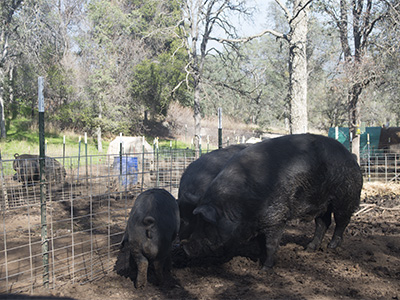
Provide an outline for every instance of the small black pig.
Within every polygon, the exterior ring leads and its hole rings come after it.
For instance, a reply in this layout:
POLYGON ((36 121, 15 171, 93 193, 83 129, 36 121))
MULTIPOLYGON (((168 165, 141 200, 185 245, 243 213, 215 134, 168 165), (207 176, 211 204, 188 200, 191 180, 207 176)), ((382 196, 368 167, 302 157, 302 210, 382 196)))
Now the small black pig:
POLYGON ((137 276, 135 282, 135 288, 142 288, 146 286, 147 280, 147 275, 149 263, 153 263, 158 282, 163 282, 163 276, 164 266, 171 267, 171 252, 172 244, 176 237, 179 230, 179 226, 180 222, 178 205, 175 199, 170 193, 163 189, 150 189, 140 194, 135 201, 128 220, 124 236, 122 240, 121 249, 128 250, 131 257, 137 265, 137 276))

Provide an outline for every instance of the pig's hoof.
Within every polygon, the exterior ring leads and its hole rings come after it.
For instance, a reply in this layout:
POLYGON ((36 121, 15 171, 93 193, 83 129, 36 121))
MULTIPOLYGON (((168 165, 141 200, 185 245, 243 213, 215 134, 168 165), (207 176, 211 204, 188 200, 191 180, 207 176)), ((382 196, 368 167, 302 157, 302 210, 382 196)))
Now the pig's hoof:
POLYGON ((275 274, 275 272, 273 268, 272 267, 264 266, 259 270, 259 274, 265 275, 269 275, 267 276, 275 274))
POLYGON ((306 246, 306 250, 309 252, 315 252, 319 247, 319 245, 315 244, 317 243, 311 242, 306 246))
POLYGON ((333 237, 329 244, 328 243, 328 248, 333 249, 334 249, 340 246, 342 242, 342 238, 340 237, 333 237))
POLYGON ((144 289, 146 286, 146 282, 144 281, 136 281, 135 284, 136 289, 144 289))

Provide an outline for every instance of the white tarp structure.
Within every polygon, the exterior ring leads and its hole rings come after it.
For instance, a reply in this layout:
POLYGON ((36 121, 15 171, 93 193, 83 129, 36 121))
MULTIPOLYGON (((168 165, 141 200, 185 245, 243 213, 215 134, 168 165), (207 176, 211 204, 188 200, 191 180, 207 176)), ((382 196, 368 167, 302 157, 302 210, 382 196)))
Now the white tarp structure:
POLYGON ((262 141, 262 139, 260 138, 253 137, 249 138, 246 142, 248 144, 252 144, 257 143, 262 141))
POLYGON ((150 174, 154 166, 154 156, 153 147, 142 137, 131 137, 117 136, 109 145, 107 155, 109 155, 115 174, 122 173, 121 181, 123 185, 131 185, 140 184, 142 180, 146 182, 146 181, 150 180, 150 174), (122 142, 122 163, 120 163, 120 146, 122 142))
POLYGON ((122 154, 138 154, 143 153, 143 145, 145 150, 144 151, 145 153, 150 152, 148 153, 153 152, 153 148, 152 147, 144 138, 145 137, 126 137, 124 136, 120 137, 118 136, 110 143, 108 149, 107 154, 110 155, 119 155, 120 151, 120 144, 122 141, 122 154))

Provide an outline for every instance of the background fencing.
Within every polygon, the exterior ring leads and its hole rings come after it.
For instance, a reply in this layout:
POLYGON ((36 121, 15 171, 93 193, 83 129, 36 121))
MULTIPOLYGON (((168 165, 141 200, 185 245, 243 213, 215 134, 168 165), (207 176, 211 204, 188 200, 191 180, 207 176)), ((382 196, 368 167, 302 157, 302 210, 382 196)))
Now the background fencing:
POLYGON ((378 181, 387 183, 390 182, 400 182, 400 154, 394 151, 380 150, 373 150, 363 149, 360 152, 360 166, 363 173, 365 182, 370 181, 378 181))
MULTIPOLYGON (((165 188, 176 197, 180 178, 185 168, 194 160, 195 154, 192 150, 161 150, 154 153, 137 153, 126 155, 96 156, 55 158, 65 166, 67 176, 60 182, 47 180, 46 185, 46 206, 47 224, 41 225, 40 183, 30 184, 14 180, 13 160, 1 161, 1 195, 0 280, 0 293, 30 291, 37 287, 41 287, 47 279, 50 288, 72 281, 84 282, 93 280, 102 276, 112 269, 128 216, 136 196, 144 190, 154 187, 165 188), (48 256, 48 264, 43 265, 41 233, 42 226, 47 226, 48 256), (46 268, 50 272, 45 276, 46 268)), ((31 165, 25 161, 25 165, 31 165)))
MULTIPOLYGON (((129 213, 135 198, 139 193, 149 188, 156 187, 164 188, 177 197, 180 178, 184 170, 196 158, 196 153, 191 149, 183 150, 168 149, 147 153, 134 153, 127 155, 105 155, 56 158, 66 169, 66 177, 56 180, 46 178, 46 208, 47 222, 41 225, 41 207, 39 183, 20 182, 14 177, 13 160, 0 160, 1 209, 0 240, 0 293, 13 293, 23 291, 31 291, 37 287, 42 287, 45 279, 52 288, 72 281, 82 283, 102 277, 113 268, 118 249, 129 213), (48 262, 43 261, 41 232, 43 226, 47 226, 48 262)), ((374 152, 361 157, 361 166, 366 180, 397 181, 399 154, 374 152)), ((26 159, 24 166, 31 166, 26 159)))

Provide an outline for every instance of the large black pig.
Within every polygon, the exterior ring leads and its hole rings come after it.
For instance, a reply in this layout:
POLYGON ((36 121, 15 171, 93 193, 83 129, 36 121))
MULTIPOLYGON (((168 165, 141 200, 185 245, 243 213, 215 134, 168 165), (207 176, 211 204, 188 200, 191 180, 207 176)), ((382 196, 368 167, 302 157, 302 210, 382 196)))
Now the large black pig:
POLYGON ((171 263, 171 254, 172 244, 176 237, 179 230, 179 210, 175 199, 170 193, 163 189, 150 189, 140 194, 136 199, 130 214, 121 246, 122 251, 128 251, 137 266, 137 276, 135 282, 136 288, 144 288, 147 282, 147 274, 149 263, 153 263, 158 282, 163 282, 163 276, 164 266, 170 267, 171 263))
POLYGON ((181 222, 179 234, 180 239, 185 239, 189 237, 193 229, 195 218, 193 218, 193 211, 196 207, 197 201, 205 192, 209 184, 218 174, 223 168, 229 159, 240 151, 247 147, 246 143, 245 144, 232 145, 225 148, 215 150, 203 155, 188 166, 182 175, 179 186, 178 197, 178 202, 180 213, 181 222))
MULTIPOLYGON (((13 167, 16 172, 14 176, 14 180, 18 180, 26 185, 31 185, 39 182, 40 170, 39 155, 24 154, 20 155, 16 152, 14 155, 13 167)), ((65 179, 66 175, 66 171, 63 165, 53 158, 46 156, 45 161, 44 172, 46 181, 49 182, 53 181, 57 182, 61 182, 65 179)))
POLYGON ((331 138, 309 134, 300 134, 281 137, 264 141, 244 149, 230 160, 225 167, 210 184, 206 192, 199 200, 194 212, 197 224, 194 231, 188 240, 182 241, 185 250, 189 256, 200 256, 214 253, 221 248, 228 249, 247 242, 254 237, 266 241, 261 250, 260 260, 264 270, 269 270, 274 265, 274 257, 277 250, 287 221, 298 218, 308 220, 315 218, 316 226, 314 237, 307 247, 313 250, 319 248, 325 233, 331 222, 332 213, 336 224, 333 236, 328 247, 335 248, 341 244, 343 233, 350 220, 352 214, 359 205, 360 194, 362 187, 362 176, 359 166, 351 154, 343 145, 331 138))

